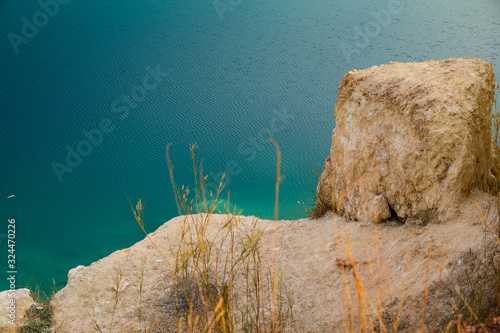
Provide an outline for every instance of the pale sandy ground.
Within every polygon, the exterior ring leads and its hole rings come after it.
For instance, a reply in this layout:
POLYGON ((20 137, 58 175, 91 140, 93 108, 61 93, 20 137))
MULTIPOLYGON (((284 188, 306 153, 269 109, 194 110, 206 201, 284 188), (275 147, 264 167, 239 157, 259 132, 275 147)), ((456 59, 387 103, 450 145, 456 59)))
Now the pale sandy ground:
MULTIPOLYGON (((295 332, 345 332, 343 321, 346 313, 344 279, 342 273, 340 257, 347 258, 344 250, 339 254, 335 239, 335 225, 337 229, 341 248, 345 248, 346 240, 349 239, 358 273, 367 292, 376 308, 377 306, 374 284, 367 261, 370 256, 377 281, 382 280, 381 294, 384 319, 391 319, 391 309, 398 306, 404 294, 406 299, 401 313, 413 315, 404 331, 415 331, 419 326, 415 317, 420 317, 425 286, 435 287, 440 275, 438 262, 444 267, 443 277, 460 267, 462 257, 469 251, 477 252, 485 245, 485 226, 473 202, 477 201, 481 207, 487 207, 490 199, 485 193, 475 192, 462 205, 462 214, 458 219, 444 224, 430 224, 426 226, 408 226, 395 223, 373 224, 348 221, 344 224, 343 220, 330 212, 318 220, 303 219, 294 221, 271 222, 264 220, 258 221, 257 225, 267 230, 264 246, 269 259, 276 253, 278 263, 285 273, 294 302, 295 332), (377 249, 379 249, 385 265, 377 264, 377 249), (408 271, 407 266, 410 246, 412 250, 408 271), (432 252, 429 258, 429 249, 432 245, 432 252), (414 310, 410 310, 416 300, 414 310)), ((160 317, 171 310, 166 291, 172 287, 170 266, 147 238, 128 249, 118 251, 88 267, 82 268, 71 277, 66 287, 55 296, 52 303, 55 311, 55 328, 59 333, 98 332, 95 323, 99 325, 103 332, 109 332, 115 292, 116 268, 123 270, 119 301, 116 307, 112 332, 135 331, 141 326, 138 322, 139 294, 139 279, 142 261, 146 258, 141 310, 142 319, 160 317)), ((167 257, 168 262, 173 259, 168 250, 168 243, 174 244, 178 239, 176 232, 184 217, 178 217, 166 223, 149 236, 167 257)), ((349 286, 353 288, 353 269, 344 264, 349 286)), ((225 222, 226 215, 214 215, 211 226, 225 222)), ((242 221, 249 229, 255 217, 242 217, 242 221)), ((444 306, 439 309, 441 318, 450 313, 444 306)), ((443 292, 444 303, 452 303, 450 296, 443 292)), ((357 296, 353 291, 351 296, 355 300, 357 296)), ((490 219, 495 214, 491 210, 490 219)))

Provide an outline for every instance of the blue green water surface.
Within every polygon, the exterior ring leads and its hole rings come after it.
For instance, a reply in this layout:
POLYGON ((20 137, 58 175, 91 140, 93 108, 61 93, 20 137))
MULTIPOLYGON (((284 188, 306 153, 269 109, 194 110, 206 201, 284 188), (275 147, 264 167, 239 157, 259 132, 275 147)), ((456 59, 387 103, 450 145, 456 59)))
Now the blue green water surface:
MULTIPOLYGON (((177 214, 165 158, 165 144, 173 143, 170 151, 176 183, 193 186, 188 144, 197 142, 206 174, 217 175, 227 169, 230 176, 231 201, 243 210, 243 214, 268 218, 272 216, 274 200, 275 152, 268 139, 272 135, 281 146, 283 180, 280 190, 280 218, 292 219, 304 217, 303 208, 297 201, 308 201, 315 181, 312 171, 321 166, 329 151, 338 83, 347 71, 395 61, 407 62, 454 57, 476 57, 491 61, 497 70, 500 66, 500 2, 496 0, 348 1, 331 0, 287 1, 237 0, 113 0, 65 1, 0 0, 0 246, 0 276, 7 276, 7 225, 9 217, 16 220, 16 253, 17 287, 40 283, 45 290, 51 287, 53 277, 59 285, 64 285, 68 270, 80 264, 87 265, 114 251, 131 245, 143 237, 134 221, 127 199, 142 198, 146 208, 146 229, 151 232, 177 214), (68 152, 79 148, 86 156, 67 158, 68 152), (88 147, 85 132, 94 134, 94 145, 88 147), (100 138, 95 129, 105 133, 100 138)), ((0 289, 9 288, 6 279, 0 278, 0 289)))

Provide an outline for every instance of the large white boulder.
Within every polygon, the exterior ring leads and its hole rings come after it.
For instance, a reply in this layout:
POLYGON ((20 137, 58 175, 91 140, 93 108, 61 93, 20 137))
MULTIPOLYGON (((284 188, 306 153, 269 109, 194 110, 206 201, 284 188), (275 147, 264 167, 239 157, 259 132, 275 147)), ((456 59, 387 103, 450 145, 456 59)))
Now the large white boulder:
POLYGON ((336 127, 333 131, 331 150, 318 184, 318 199, 331 208, 333 192, 335 207, 347 217, 367 221, 380 222, 388 216, 386 207, 380 198, 385 198, 392 213, 401 220, 422 223, 446 220, 456 214, 459 202, 473 189, 487 190, 497 181, 492 173, 491 114, 495 88, 494 72, 491 63, 482 60, 469 58, 455 58, 441 61, 428 61, 420 63, 392 63, 359 71, 353 70, 346 74, 340 83, 338 97, 335 108, 336 127))

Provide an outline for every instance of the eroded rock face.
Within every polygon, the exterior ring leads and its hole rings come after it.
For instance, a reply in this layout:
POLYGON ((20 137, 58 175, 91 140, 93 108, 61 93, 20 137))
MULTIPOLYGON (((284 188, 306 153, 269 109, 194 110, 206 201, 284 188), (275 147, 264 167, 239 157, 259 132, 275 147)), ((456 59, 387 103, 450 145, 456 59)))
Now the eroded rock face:
MULTIPOLYGON (((237 217, 242 236, 262 234, 262 252, 267 261, 268 268, 277 267, 286 277, 286 294, 293 300, 294 332, 345 332, 345 315, 349 310, 346 300, 346 287, 355 292, 358 281, 355 279, 346 249, 350 248, 367 303, 380 304, 382 313, 393 313, 395 303, 400 310, 397 314, 404 325, 403 332, 417 332, 421 330, 421 318, 426 318, 425 326, 432 332, 442 331, 456 315, 452 306, 460 297, 452 291, 469 289, 470 281, 456 277, 458 273, 465 274, 478 267, 479 263, 463 260, 464 256, 481 259, 485 257, 484 250, 490 241, 498 249, 497 236, 484 231, 484 223, 475 206, 492 207, 489 217, 493 218, 497 213, 493 199, 483 192, 474 191, 460 207, 461 217, 446 224, 433 224, 414 228, 386 223, 374 224, 347 222, 330 213, 316 220, 307 219, 273 222, 252 217, 237 217), (424 297, 440 306, 422 307, 424 297), (426 270, 430 258, 443 266, 433 265, 426 270), (401 309, 399 300, 393 295, 405 295, 401 309), (372 281, 383 275, 383 286, 372 281), (369 232, 378 237, 366 237, 369 232)), ((179 316, 176 312, 180 310, 173 294, 174 286, 173 273, 175 257, 171 251, 187 240, 179 235, 184 223, 195 223, 202 215, 176 217, 130 248, 118 251, 86 267, 81 266, 69 274, 68 284, 53 297, 51 303, 54 313, 51 333, 83 333, 102 332, 111 333, 178 332, 179 316)), ((235 216, 212 215, 206 231, 210 238, 220 234, 220 228, 235 216)), ((243 280, 235 279, 235 297, 247 305, 246 286, 243 280)), ((220 243, 220 238, 215 243, 215 253, 227 250, 227 242, 220 243)), ((367 309, 368 318, 377 318, 379 307, 373 310, 367 309)), ((485 292, 486 303, 494 301, 494 292, 485 292)), ((355 321, 352 332, 361 332, 361 323, 355 321)), ((237 321, 237 332, 244 331, 242 323, 237 321)), ((181 306, 185 306, 185 301, 179 300, 181 306)), ((182 332, 188 332, 184 325, 182 332)), ((387 320, 395 317, 388 315, 387 320)))
POLYGON ((381 195, 402 222, 409 219, 419 224, 437 220, 444 221, 456 214, 459 201, 473 189, 487 190, 494 180, 492 175, 491 112, 494 98, 495 80, 492 64, 483 60, 468 58, 456 58, 440 61, 428 61, 421 63, 392 63, 359 71, 354 70, 346 74, 340 83, 335 112, 336 127, 333 132, 331 150, 318 184, 318 198, 331 208, 333 192, 335 208, 347 217, 365 221, 387 215, 387 213, 377 215, 370 211, 370 203, 378 196, 376 203, 379 207, 384 206, 381 195))

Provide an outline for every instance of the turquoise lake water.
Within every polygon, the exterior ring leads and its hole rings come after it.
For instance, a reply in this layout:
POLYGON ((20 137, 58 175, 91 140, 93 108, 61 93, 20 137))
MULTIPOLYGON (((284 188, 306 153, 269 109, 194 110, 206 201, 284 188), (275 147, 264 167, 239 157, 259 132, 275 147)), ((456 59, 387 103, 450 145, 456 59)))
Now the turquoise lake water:
MULTIPOLYGON (((280 189, 280 218, 293 219, 304 217, 303 208, 297 201, 310 201, 315 179, 312 171, 320 168, 329 151, 338 83, 346 72, 394 61, 406 62, 455 57, 476 57, 492 62, 497 72, 500 67, 500 2, 496 0, 351 1, 325 0, 297 1, 203 0, 130 0, 52 1, 0 0, 0 105, 1 121, 0 236, 2 276, 7 277, 7 219, 16 219, 16 283, 18 287, 39 284, 48 291, 54 278, 59 287, 64 285, 68 270, 81 264, 87 265, 119 249, 128 247, 143 238, 130 210, 127 196, 133 201, 142 198, 146 208, 146 229, 150 232, 177 214, 170 183, 164 147, 171 142, 170 154, 177 184, 193 185, 188 144, 197 143, 206 174, 216 175, 227 169, 230 177, 231 202, 243 210, 243 214, 269 218, 274 211, 275 150, 267 141, 271 134, 281 146, 283 182, 280 189), (82 157, 66 156, 79 149, 82 157)), ((6 279, 1 278, 0 290, 9 288, 6 279)))

